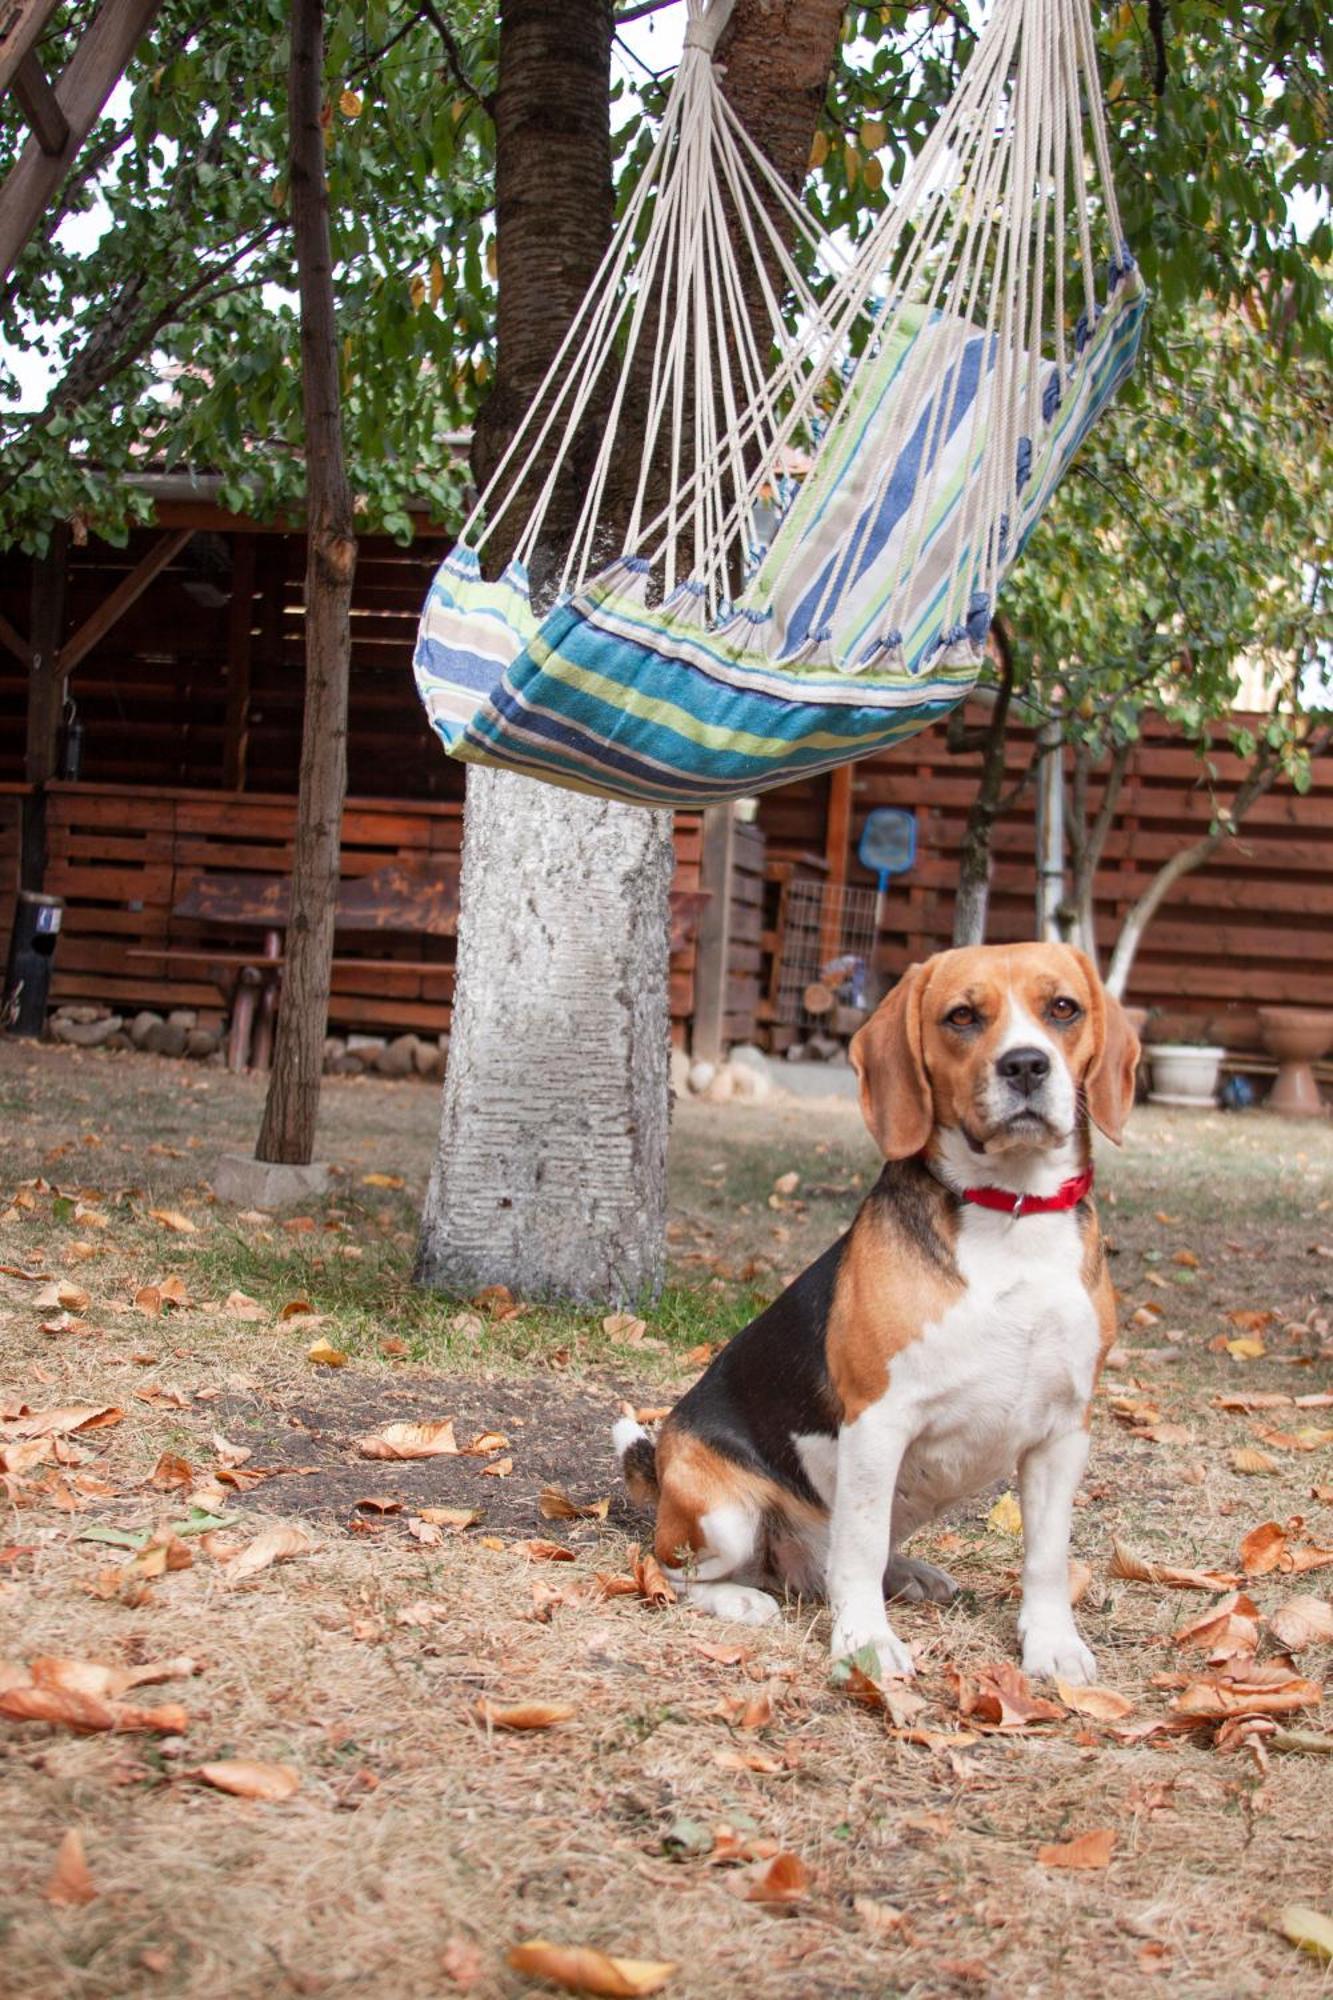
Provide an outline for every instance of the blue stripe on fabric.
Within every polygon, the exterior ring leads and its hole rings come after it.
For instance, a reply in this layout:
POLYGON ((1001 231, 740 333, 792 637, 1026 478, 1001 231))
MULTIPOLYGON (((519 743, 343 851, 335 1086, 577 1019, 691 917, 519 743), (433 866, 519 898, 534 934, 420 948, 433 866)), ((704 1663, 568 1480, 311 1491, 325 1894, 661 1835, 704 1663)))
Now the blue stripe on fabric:
MULTIPOLYGON (((818 607, 828 599, 830 574, 837 568, 832 594, 834 603, 853 586, 880 555, 893 532, 910 507, 921 478, 930 475, 973 405, 979 392, 984 335, 965 342, 961 356, 948 361, 945 373, 956 381, 946 433, 936 438, 930 461, 923 466, 927 440, 935 419, 935 404, 939 390, 933 391, 913 432, 897 459, 854 574, 853 558, 863 527, 863 515, 847 537, 841 558, 827 564, 795 608, 787 627, 787 643, 794 647, 808 638, 818 607)), ((823 509, 815 515, 801 544, 808 542, 822 516, 823 509)), ((876 399, 876 412, 884 399, 876 399)))

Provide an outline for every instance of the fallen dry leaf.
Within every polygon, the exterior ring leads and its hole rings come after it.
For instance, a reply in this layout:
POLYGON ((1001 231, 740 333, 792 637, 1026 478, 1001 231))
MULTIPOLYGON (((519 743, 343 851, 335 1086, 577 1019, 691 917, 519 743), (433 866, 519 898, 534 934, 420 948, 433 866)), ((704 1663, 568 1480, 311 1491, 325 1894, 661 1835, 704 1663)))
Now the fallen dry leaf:
POLYGON ((565 1545, 547 1540, 533 1539, 520 1545, 530 1558, 540 1561, 562 1563, 575 1561, 575 1551, 565 1545))
POLYGON ((314 1546, 311 1537, 301 1528, 287 1526, 264 1531, 242 1549, 226 1564, 225 1575, 229 1586, 247 1580, 273 1564, 310 1553, 314 1546))
POLYGON ((361 1176, 361 1185, 372 1188, 391 1190, 400 1190, 405 1187, 405 1176, 377 1171, 372 1171, 361 1176))
POLYGON ((1184 1717, 1201 1720, 1223 1720, 1234 1716, 1287 1714, 1304 1707, 1317 1705, 1322 1699, 1322 1688, 1316 1683, 1297 1676, 1286 1667, 1245 1660, 1189 1684, 1170 1704, 1173 1711, 1184 1717))
POLYGON ((1260 1339, 1251 1335, 1227 1340, 1223 1344, 1226 1351, 1238 1360, 1250 1360, 1263 1358, 1267 1352, 1265 1343, 1260 1339))
POLYGON ((608 1498, 585 1504, 574 1503, 559 1487, 547 1486, 541 1492, 538 1503, 538 1511, 543 1519, 606 1519, 610 1503, 608 1498))
POLYGON ((543 1939, 532 1939, 512 1947, 508 1954, 509 1967, 530 1977, 544 1979, 573 1992, 604 1996, 608 2000, 631 2000, 660 1991, 677 1968, 676 1963, 612 1957, 590 1947, 558 1945, 543 1939))
POLYGON ((1245 1593, 1234 1593, 1205 1613, 1181 1626, 1172 1636, 1173 1644, 1204 1649, 1214 1661, 1253 1654, 1259 1642, 1260 1615, 1254 1602, 1245 1593))
POLYGON ((986 1517, 988 1526, 1001 1533, 1012 1536, 1019 1536, 1022 1532, 1022 1519, 1021 1508, 1016 1496, 1011 1492, 1006 1492, 991 1508, 986 1517))
POLYGON ((1135 1705, 1128 1697, 1114 1690, 1096 1685, 1072 1685, 1058 1678, 1054 1684, 1060 1700, 1066 1708, 1097 1720, 1117 1721, 1133 1713, 1135 1705))
POLYGON ((266 1803, 279 1803, 291 1797, 301 1788, 301 1774, 294 1768, 286 1764, 240 1759, 213 1761, 199 1766, 189 1774, 210 1787, 244 1799, 266 1803))
POLYGON ((1269 1616, 1268 1624, 1273 1637, 1289 1652, 1296 1652, 1313 1643, 1333 1643, 1333 1602, 1310 1595, 1298 1595, 1288 1600, 1269 1616))
POLYGON ((1297 1948, 1323 1962, 1333 1961, 1333 1917, 1305 1906, 1291 1905, 1281 1911, 1275 1927, 1297 1948))
POLYGON ((1212 1592, 1232 1589, 1239 1580, 1235 1575, 1152 1562, 1138 1555, 1119 1539, 1113 1538, 1109 1573, 1116 1578, 1160 1584, 1177 1588, 1195 1589, 1212 1592))
POLYGON ((601 1322, 603 1331, 616 1345, 642 1346, 646 1332, 646 1322, 634 1315, 622 1312, 605 1316, 601 1322))
POLYGON ((180 1211, 169 1209, 149 1209, 149 1216, 169 1231, 182 1234, 197 1233, 198 1225, 180 1211))
POLYGON ((1287 1552, 1287 1534, 1280 1524, 1271 1521, 1262 1524, 1247 1533, 1240 1544, 1240 1555, 1242 1568, 1248 1577, 1266 1574, 1280 1567, 1287 1552))
POLYGON ((316 1365, 337 1369, 346 1365, 348 1358, 346 1352, 338 1349, 326 1339, 321 1338, 310 1346, 306 1352, 306 1359, 316 1365))
POLYGON ((571 1703, 528 1702, 508 1705, 494 1703, 484 1696, 475 1703, 473 1711, 475 1718, 489 1728, 519 1731, 544 1730, 573 1718, 577 1711, 571 1703))
POLYGON ((426 1506, 419 1510, 420 1518, 429 1523, 449 1530, 460 1531, 474 1525, 483 1518, 480 1509, 448 1506, 426 1506))
POLYGON ((1025 1730, 1035 1723, 1064 1719, 1061 1707, 1045 1698, 1033 1694, 1029 1680, 1013 1663, 1007 1661, 966 1671, 950 1670, 956 1689, 960 1713, 978 1723, 1009 1731, 1025 1730))
POLYGON ((94 1901, 98 1894, 87 1863, 82 1836, 77 1829, 71 1828, 65 1833, 58 1848, 54 1864, 43 1893, 47 1901, 56 1907, 78 1907, 94 1901))
POLYGON ((191 1487, 195 1482, 195 1473, 189 1462, 174 1453, 162 1452, 147 1482, 154 1490, 168 1491, 191 1487))
POLYGON ((222 1310, 230 1317, 242 1322, 258 1322, 268 1317, 265 1308, 257 1301, 242 1291, 234 1289, 227 1296, 223 1303, 222 1310))
POLYGON ((496 1431, 485 1431, 473 1438, 468 1445, 461 1447, 463 1456, 482 1456, 506 1449, 509 1443, 508 1437, 496 1431))
POLYGON ((110 1426, 123 1421, 124 1412, 115 1406, 104 1405, 79 1405, 34 1412, 29 1411, 0 1423, 0 1437, 22 1439, 71 1434, 110 1426))
POLYGON ((79 1733, 142 1731, 167 1734, 183 1734, 189 1723, 184 1709, 172 1703, 155 1709, 142 1709, 89 1694, 56 1688, 31 1685, 10 1688, 0 1695, 0 1713, 15 1721, 36 1721, 69 1728, 79 1733))
POLYGON ((490 1476, 498 1478, 503 1478, 508 1476, 513 1472, 514 1464, 512 1457, 505 1457, 494 1460, 481 1468, 482 1476, 490 1476))
POLYGON ((796 1854, 784 1850, 768 1861, 761 1861, 729 1878, 727 1884, 729 1889, 743 1900, 781 1908, 805 1902, 809 1898, 810 1884, 808 1872, 804 1864, 796 1854))
POLYGON ((910 1939, 910 1927, 905 1913, 888 1904, 866 1895, 856 1895, 853 1899, 854 1912, 868 1931, 877 1936, 899 1935, 910 1939))
POLYGON ((633 1572, 635 1588, 640 1596, 653 1608, 663 1608, 675 1601, 676 1594, 653 1555, 645 1554, 636 1559, 633 1572))
POLYGON ((1045 1867, 1070 1870, 1099 1870, 1108 1866, 1116 1843, 1116 1835, 1113 1829, 1100 1828, 1092 1830, 1063 1843, 1046 1844, 1038 1848, 1037 1859, 1045 1867))
POLYGON ((1241 1447, 1232 1452, 1231 1465, 1234 1472, 1243 1475, 1263 1475, 1278 1474, 1281 1469, 1277 1461, 1268 1454, 1251 1447, 1241 1447))
POLYGON ((713 1762, 719 1767, 726 1770, 748 1772, 759 1775, 778 1775, 792 1768, 784 1757, 772 1752, 761 1750, 720 1749, 714 1752, 713 1762))
POLYGON ((383 1460, 404 1460, 459 1454, 452 1418, 435 1422, 399 1422, 390 1424, 380 1431, 357 1439, 356 1447, 361 1456, 383 1460))

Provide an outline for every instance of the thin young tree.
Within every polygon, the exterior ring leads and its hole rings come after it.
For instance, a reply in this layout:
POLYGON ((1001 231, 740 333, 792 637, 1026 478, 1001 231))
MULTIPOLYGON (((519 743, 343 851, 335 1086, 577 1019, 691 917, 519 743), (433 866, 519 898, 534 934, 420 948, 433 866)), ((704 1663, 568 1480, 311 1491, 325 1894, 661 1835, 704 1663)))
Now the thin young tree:
POLYGON ((350 652, 350 607, 357 552, 352 491, 345 466, 340 403, 339 362, 324 153, 324 0, 293 0, 289 93, 291 202, 299 294, 306 470, 305 690, 299 787, 285 975, 271 1076, 256 1152, 260 1160, 304 1164, 313 1156, 329 998, 344 797, 350 652))

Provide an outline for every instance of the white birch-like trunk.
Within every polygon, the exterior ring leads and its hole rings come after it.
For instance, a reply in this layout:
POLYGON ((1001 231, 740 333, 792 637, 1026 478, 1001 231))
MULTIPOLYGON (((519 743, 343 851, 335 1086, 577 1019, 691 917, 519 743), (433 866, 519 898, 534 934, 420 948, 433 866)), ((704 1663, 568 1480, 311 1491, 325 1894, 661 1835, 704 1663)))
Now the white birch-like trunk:
POLYGON ((424 1209, 417 1278, 437 1289, 464 1296, 490 1283, 505 1283, 518 1296, 625 1305, 658 1292, 663 1278, 669 1047, 668 993, 669 893, 674 864, 671 815, 577 795, 507 773, 472 767, 468 775, 455 999, 438 1154, 424 1209))

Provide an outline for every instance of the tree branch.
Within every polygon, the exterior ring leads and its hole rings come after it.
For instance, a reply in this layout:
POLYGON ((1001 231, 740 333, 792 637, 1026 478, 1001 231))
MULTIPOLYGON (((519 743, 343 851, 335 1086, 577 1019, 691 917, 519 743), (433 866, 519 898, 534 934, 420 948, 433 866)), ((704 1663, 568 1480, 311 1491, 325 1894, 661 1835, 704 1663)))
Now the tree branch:
POLYGON ((422 11, 435 27, 444 45, 446 63, 458 87, 488 116, 493 116, 494 100, 483 95, 468 75, 463 61, 462 50, 454 30, 433 0, 423 0, 422 11))

